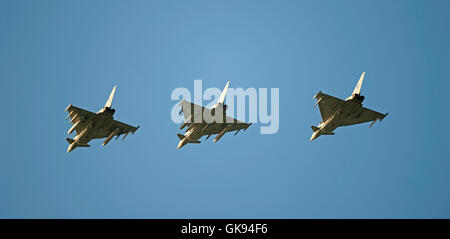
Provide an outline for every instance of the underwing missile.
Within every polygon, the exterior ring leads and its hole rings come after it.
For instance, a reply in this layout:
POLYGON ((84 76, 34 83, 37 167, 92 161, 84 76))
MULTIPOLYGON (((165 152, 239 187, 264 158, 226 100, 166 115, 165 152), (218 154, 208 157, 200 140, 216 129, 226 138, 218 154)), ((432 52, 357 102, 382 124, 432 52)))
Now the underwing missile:
POLYGON ((71 123, 75 123, 76 120, 78 116, 79 115, 75 113, 72 117, 71 115, 71 121, 70 119, 69 124, 71 123))
POLYGON ((69 125, 71 123, 75 123, 73 122, 77 115, 74 110, 73 112, 72 110, 72 112, 70 112, 68 116, 65 118, 68 119, 70 117, 71 118, 69 122, 69 125))
POLYGON ((64 112, 67 112, 68 110, 72 105, 71 103, 65 110, 64 112))
POLYGON ((110 134, 102 144, 104 147, 114 136, 114 135, 118 133, 119 129, 117 128, 112 132, 110 134))
POLYGON ((322 91, 320 91, 312 97, 314 98, 312 99, 316 99, 318 95, 322 93, 322 91))
POLYGON ((378 119, 379 121, 379 118, 376 118, 369 126, 370 129, 378 119))
POLYGON ((314 107, 318 106, 316 105, 319 104, 319 103, 323 98, 322 97, 320 98, 319 99, 314 105, 314 107))
POLYGON ((71 134, 75 129, 81 121, 79 121, 76 123, 69 129, 68 134, 71 134))
POLYGON ((125 139, 130 132, 129 130, 124 136, 122 139, 122 141, 125 139))
POLYGON ((226 133, 227 127, 228 126, 224 127, 216 137, 214 140, 214 142, 216 142, 226 133))
POLYGON ((202 128, 202 132, 204 132, 213 124, 207 124, 202 128))

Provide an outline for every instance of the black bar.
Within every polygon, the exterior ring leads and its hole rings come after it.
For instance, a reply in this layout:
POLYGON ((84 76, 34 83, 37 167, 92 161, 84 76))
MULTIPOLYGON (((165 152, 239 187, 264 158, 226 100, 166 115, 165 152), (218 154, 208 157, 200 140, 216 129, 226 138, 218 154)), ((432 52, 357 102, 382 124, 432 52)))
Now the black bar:
POLYGON ((95 234, 102 236, 126 236, 137 235, 141 238, 153 238, 157 235, 162 235, 166 238, 279 238, 284 235, 300 237, 311 235, 318 237, 326 235, 354 235, 363 237, 370 236, 377 236, 400 235, 421 233, 427 235, 441 231, 447 236, 450 225, 450 220, 434 219, 430 220, 422 219, 401 220, 369 219, 358 220, 306 219, 98 219, 0 219, 0 226, 1 232, 12 231, 16 236, 22 233, 53 234, 61 236, 91 236, 95 234))

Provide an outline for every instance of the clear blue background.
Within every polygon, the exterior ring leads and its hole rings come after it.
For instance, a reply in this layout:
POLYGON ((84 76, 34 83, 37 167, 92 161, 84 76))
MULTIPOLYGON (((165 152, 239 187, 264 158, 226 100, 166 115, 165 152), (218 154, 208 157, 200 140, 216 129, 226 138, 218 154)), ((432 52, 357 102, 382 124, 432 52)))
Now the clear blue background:
POLYGON ((450 214, 450 177, 448 111, 450 36, 450 3, 445 1, 125 1, 0 1, 0 97, 1 103, 0 218, 336 218, 448 218, 450 214), (203 87, 222 87, 230 79, 231 87, 280 88, 280 129, 276 135, 260 135, 258 124, 238 136, 226 135, 218 142, 208 141, 177 150, 179 127, 171 121, 170 111, 176 102, 170 100, 171 91, 179 86, 193 90, 193 79, 203 79, 203 87), (90 148, 80 148, 68 154, 66 138, 69 127, 64 110, 70 103, 95 112, 103 106, 114 84, 119 84, 113 104, 116 109, 116 119, 141 127, 136 134, 103 147, 100 140, 93 141, 90 148), (389 114, 384 121, 369 129, 367 124, 336 129, 336 136, 323 136, 311 143, 311 125, 317 125, 321 117, 312 97, 319 90, 344 99, 350 94, 363 70, 367 72, 362 91, 366 97, 365 106, 389 114))

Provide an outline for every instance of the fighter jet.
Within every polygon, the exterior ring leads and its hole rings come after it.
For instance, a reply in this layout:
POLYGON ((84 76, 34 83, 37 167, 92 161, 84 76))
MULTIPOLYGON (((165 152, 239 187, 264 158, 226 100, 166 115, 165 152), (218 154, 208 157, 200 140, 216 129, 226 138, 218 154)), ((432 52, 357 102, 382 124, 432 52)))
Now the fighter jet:
POLYGON ((314 106, 319 105, 322 121, 318 126, 311 126, 313 133, 310 139, 312 141, 322 135, 334 135, 334 130, 339 127, 353 125, 371 121, 370 128, 377 120, 382 121, 389 113, 384 114, 368 109, 362 106, 362 103, 365 97, 360 94, 365 72, 363 72, 353 92, 345 101, 323 93, 320 91, 312 98, 317 100, 314 106))
POLYGON ((183 100, 179 104, 182 108, 179 114, 183 113, 185 120, 179 129, 182 129, 187 126, 188 127, 184 135, 178 134, 180 141, 176 149, 178 149, 189 143, 200 143, 199 139, 206 134, 208 139, 212 134, 218 134, 213 141, 216 142, 227 132, 236 131, 235 136, 242 128, 245 132, 250 125, 251 125, 230 117, 226 116, 226 111, 227 107, 224 103, 225 98, 228 88, 230 82, 228 81, 217 102, 211 109, 208 109, 196 104, 183 100))
POLYGON ((115 135, 117 139, 120 135, 124 134, 123 141, 129 133, 134 134, 139 127, 140 126, 134 127, 124 123, 114 120, 113 116, 116 110, 111 108, 113 98, 117 87, 115 85, 104 107, 96 113, 91 112, 74 106, 71 104, 66 108, 65 112, 69 111, 68 119, 70 116, 70 121, 73 125, 68 132, 69 136, 74 131, 76 131, 76 135, 74 139, 66 138, 69 145, 67 152, 70 152, 78 147, 90 147, 88 142, 93 139, 106 138, 102 145, 105 146, 115 135))

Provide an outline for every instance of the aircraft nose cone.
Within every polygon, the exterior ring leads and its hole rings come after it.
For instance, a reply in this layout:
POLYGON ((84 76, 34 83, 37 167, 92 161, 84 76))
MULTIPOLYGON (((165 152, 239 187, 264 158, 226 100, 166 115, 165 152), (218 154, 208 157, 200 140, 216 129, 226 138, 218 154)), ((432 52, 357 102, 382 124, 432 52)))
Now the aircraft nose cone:
POLYGON ((313 133, 310 139, 310 142, 317 138, 319 135, 316 131, 315 133, 313 133))
POLYGON ((70 144, 67 150, 67 153, 71 152, 75 147, 74 148, 74 144, 70 144))
POLYGON ((179 149, 184 146, 184 140, 181 140, 178 145, 177 148, 178 149, 179 149))

